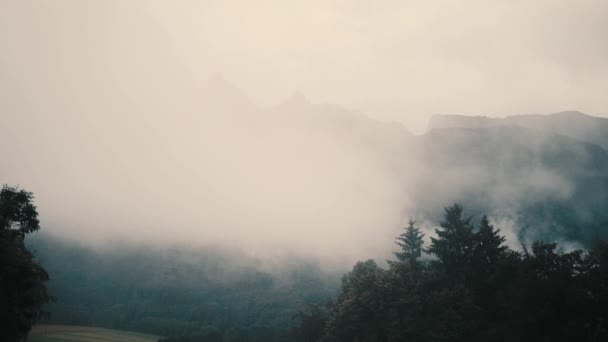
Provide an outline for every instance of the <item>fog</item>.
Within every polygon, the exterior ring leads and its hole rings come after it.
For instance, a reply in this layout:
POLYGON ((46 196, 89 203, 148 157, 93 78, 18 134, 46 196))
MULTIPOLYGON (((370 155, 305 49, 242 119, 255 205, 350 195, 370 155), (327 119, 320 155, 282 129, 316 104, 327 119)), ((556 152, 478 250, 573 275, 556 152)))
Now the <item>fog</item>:
MULTIPOLYGON (((0 142, 2 182, 21 186, 35 193, 44 231, 99 245, 118 240, 147 244, 216 245, 239 248, 254 256, 308 255, 352 261, 359 258, 390 254, 387 250, 410 214, 427 223, 427 213, 460 198, 466 183, 484 184, 492 181, 483 167, 462 164, 446 173, 440 160, 427 160, 414 135, 424 132, 430 115, 440 113, 499 116, 521 113, 549 113, 574 108, 599 116, 606 115, 608 80, 608 44, 606 39, 608 2, 600 1, 472 1, 468 2, 374 1, 176 1, 5 1, 0 1, 0 142)), ((516 174, 498 186, 491 203, 506 203, 509 212, 521 192, 567 197, 573 192, 569 180, 532 162, 528 169, 533 171, 524 180, 516 174)))

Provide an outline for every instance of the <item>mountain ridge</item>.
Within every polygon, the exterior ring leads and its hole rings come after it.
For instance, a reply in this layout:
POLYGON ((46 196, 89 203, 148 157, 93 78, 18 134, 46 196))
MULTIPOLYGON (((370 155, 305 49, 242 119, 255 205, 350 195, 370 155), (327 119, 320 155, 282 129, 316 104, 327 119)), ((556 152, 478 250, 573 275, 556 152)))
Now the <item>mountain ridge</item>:
POLYGON ((550 114, 529 114, 509 116, 498 118, 494 118, 486 116, 442 115, 435 115, 429 120, 428 131, 436 129, 455 128, 481 128, 496 127, 517 126, 529 128, 545 134, 550 133, 555 133, 586 142, 598 145, 605 149, 608 149, 608 118, 593 116, 577 111, 564 111, 550 114))

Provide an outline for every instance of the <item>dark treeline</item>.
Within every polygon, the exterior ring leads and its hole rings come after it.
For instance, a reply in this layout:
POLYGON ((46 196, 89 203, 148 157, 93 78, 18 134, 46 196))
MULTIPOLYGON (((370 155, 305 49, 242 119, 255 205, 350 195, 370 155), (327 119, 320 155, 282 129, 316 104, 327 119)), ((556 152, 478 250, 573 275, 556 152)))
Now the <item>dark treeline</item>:
POLYGON ((334 272, 326 273, 316 264, 301 260, 286 261, 279 269, 268 269, 255 260, 220 248, 192 249, 171 249, 125 246, 105 247, 99 250, 93 250, 49 236, 37 236, 28 243, 52 277, 48 285, 50 291, 58 300, 46 308, 52 314, 46 323, 91 326, 153 334, 161 336, 188 336, 205 341, 289 341, 293 315, 308 303, 318 303, 336 295, 339 288, 339 279, 334 272))
POLYGON ((51 301, 52 297, 47 292, 45 284, 49 278, 47 272, 38 262, 30 251, 25 246, 25 236, 40 229, 37 210, 33 202, 33 194, 22 189, 4 185, 0 191, 0 341, 12 342, 23 341, 27 336, 33 325, 47 313, 41 307, 51 301))
POLYGON ((485 216, 476 228, 471 219, 464 216, 462 206, 455 205, 445 209, 444 219, 427 249, 422 244, 422 234, 412 221, 397 241, 401 249, 396 255, 397 261, 389 261, 388 269, 381 268, 372 260, 357 263, 351 272, 343 276, 341 292, 334 305, 316 306, 298 315, 300 323, 292 332, 296 341, 418 341, 608 341, 608 247, 599 245, 590 251, 561 252, 556 243, 536 242, 520 251, 511 250, 504 245, 505 239, 489 222, 485 216), (419 259, 425 250, 431 258, 419 259))
POLYGON ((2 341, 23 341, 33 325, 51 311, 51 323, 95 326, 163 335, 162 342, 235 341, 357 341, 361 342, 404 341, 608 341, 608 245, 600 243, 588 250, 562 251, 557 244, 538 241, 517 251, 506 247, 505 239, 484 215, 476 225, 458 204, 446 208, 443 219, 425 247, 423 235, 413 220, 396 240, 399 249, 384 269, 372 260, 357 263, 351 272, 343 276, 341 290, 331 280, 333 275, 322 272, 316 265, 300 261, 285 266, 282 271, 264 272, 256 263, 241 256, 216 250, 194 251, 113 248, 111 253, 93 251, 51 238, 28 239, 32 253, 26 248, 25 237, 40 228, 32 193, 4 185, 0 194, 0 326, 2 341), (48 293, 58 297, 57 302, 46 306, 53 299, 48 293))

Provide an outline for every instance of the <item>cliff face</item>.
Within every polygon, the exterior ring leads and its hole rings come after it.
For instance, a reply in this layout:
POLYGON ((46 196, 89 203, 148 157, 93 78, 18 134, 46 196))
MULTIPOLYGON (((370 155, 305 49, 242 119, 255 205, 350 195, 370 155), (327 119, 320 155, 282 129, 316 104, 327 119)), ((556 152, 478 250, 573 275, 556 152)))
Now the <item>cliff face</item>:
POLYGON ((514 126, 536 130, 545 133, 563 135, 578 140, 598 145, 608 150, 608 119, 590 116, 581 112, 573 111, 566 111, 547 115, 524 115, 510 116, 502 118, 491 118, 483 116, 441 115, 437 115, 432 117, 429 123, 429 130, 451 128, 480 128, 514 126))

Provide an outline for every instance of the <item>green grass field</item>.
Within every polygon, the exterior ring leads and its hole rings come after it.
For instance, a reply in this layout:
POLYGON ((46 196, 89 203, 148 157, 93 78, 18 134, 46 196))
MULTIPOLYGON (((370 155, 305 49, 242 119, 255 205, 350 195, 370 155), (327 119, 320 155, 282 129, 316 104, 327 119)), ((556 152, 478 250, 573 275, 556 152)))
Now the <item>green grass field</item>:
POLYGON ((158 336, 121 331, 99 328, 79 326, 51 325, 40 325, 33 328, 29 335, 28 342, 76 342, 80 341, 87 342, 157 342, 158 336))

